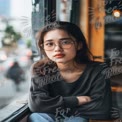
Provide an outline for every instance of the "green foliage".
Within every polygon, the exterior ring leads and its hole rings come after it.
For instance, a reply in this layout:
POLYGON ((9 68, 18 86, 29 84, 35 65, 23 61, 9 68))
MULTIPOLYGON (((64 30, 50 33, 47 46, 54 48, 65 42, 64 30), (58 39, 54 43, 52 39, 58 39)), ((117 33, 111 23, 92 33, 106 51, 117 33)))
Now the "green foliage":
POLYGON ((3 39, 3 43, 4 45, 8 45, 8 46, 13 44, 11 43, 15 43, 21 38, 21 34, 15 31, 13 27, 14 26, 8 25, 5 30, 5 35, 3 39), (6 44, 5 40, 8 39, 9 41, 10 42, 6 44))
POLYGON ((26 43, 28 48, 32 47, 31 46, 31 40, 27 40, 26 43))

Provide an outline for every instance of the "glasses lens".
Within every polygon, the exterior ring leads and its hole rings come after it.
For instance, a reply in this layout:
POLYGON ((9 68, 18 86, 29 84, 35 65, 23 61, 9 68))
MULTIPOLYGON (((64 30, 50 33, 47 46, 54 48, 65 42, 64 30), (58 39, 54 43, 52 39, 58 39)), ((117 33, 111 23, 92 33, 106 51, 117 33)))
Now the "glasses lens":
MULTIPOLYGON (((66 49, 70 48, 72 46, 73 42, 72 40, 61 40, 59 43, 59 46, 60 44, 61 48, 66 49)), ((54 49, 56 45, 54 42, 46 42, 46 44, 45 42, 43 46, 45 50, 49 51, 54 49)))
POLYGON ((44 43, 44 49, 47 50, 53 50, 55 46, 56 45, 52 42, 48 42, 44 43))
POLYGON ((71 47, 73 43, 73 41, 69 40, 62 40, 61 43, 62 48, 67 49, 71 47))

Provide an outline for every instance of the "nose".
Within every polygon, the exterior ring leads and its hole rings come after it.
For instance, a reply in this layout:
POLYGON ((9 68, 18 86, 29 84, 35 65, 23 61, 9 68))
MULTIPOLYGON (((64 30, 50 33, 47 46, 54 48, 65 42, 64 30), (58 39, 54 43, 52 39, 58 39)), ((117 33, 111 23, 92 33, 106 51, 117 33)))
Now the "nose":
POLYGON ((54 48, 55 51, 62 51, 63 50, 60 44, 56 44, 54 48))

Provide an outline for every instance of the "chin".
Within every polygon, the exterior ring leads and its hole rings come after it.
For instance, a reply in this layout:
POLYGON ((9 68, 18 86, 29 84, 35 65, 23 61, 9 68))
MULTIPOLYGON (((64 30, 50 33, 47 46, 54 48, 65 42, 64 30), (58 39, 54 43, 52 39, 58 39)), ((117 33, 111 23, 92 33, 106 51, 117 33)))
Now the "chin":
POLYGON ((59 63, 65 63, 67 61, 63 59, 53 59, 54 62, 59 63))

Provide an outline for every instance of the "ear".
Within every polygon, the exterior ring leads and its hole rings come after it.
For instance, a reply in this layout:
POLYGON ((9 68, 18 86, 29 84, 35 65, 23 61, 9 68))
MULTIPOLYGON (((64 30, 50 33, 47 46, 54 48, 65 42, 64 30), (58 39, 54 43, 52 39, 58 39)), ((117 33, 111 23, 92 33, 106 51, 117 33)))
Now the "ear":
POLYGON ((81 42, 79 44, 78 42, 77 50, 83 49, 82 48, 83 46, 81 42))

